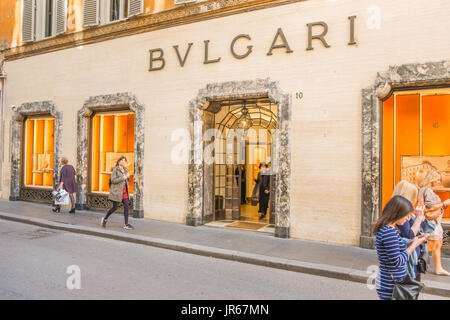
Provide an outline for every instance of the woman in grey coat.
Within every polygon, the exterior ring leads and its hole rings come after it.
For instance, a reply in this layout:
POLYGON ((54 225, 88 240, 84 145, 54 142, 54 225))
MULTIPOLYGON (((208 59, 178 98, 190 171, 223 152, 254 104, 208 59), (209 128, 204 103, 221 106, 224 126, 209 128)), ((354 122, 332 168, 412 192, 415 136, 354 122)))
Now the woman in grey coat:
POLYGON ((108 199, 113 202, 113 207, 108 211, 106 216, 102 218, 101 223, 102 227, 106 227, 107 220, 112 213, 118 209, 120 202, 122 202, 124 207, 124 216, 125 222, 124 229, 133 229, 135 228, 128 223, 129 199, 128 184, 130 176, 126 168, 127 164, 127 160, 125 156, 121 156, 118 160, 115 167, 112 171, 110 182, 110 193, 108 199))

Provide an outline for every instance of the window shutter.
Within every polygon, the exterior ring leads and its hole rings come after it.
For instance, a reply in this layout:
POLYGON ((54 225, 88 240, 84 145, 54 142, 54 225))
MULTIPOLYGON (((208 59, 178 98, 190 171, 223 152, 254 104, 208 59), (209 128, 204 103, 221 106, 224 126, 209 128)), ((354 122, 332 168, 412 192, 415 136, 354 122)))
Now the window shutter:
POLYGON ((34 41, 35 39, 35 0, 23 0, 22 24, 22 40, 23 42, 34 41))
POLYGON ((134 16, 143 13, 143 0, 129 0, 128 3, 128 17, 134 16))
POLYGON ((96 25, 99 23, 99 1, 97 0, 83 0, 83 25, 84 27, 96 25))
POLYGON ((56 35, 61 34, 66 32, 67 12, 67 0, 56 0, 56 28, 56 35))

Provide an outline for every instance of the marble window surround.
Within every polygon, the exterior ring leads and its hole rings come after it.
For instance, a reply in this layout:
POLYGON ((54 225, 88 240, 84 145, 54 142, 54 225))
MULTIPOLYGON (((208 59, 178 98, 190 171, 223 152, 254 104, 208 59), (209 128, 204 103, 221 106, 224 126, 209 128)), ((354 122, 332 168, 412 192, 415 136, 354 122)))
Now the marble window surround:
POLYGON ((375 81, 373 85, 362 90, 362 175, 361 198, 361 229, 360 246, 364 248, 374 248, 374 236, 370 230, 370 225, 376 221, 381 210, 380 206, 381 198, 381 188, 380 184, 381 180, 381 133, 380 129, 381 125, 381 115, 382 101, 390 96, 393 91, 406 88, 412 88, 450 86, 450 60, 418 64, 408 64, 397 66, 392 66, 385 72, 378 73, 375 81))
MULTIPOLYGON (((278 171, 275 175, 275 237, 289 238, 290 234, 290 179, 291 173, 290 160, 291 96, 280 89, 278 82, 271 81, 267 78, 248 81, 234 81, 219 83, 212 83, 200 90, 198 96, 189 102, 189 127, 191 138, 191 155, 188 170, 188 210, 186 218, 186 224, 192 226, 202 225, 212 219, 206 216, 212 214, 212 201, 210 193, 209 197, 203 192, 204 186, 211 178, 210 168, 202 162, 198 165, 194 161, 194 150, 203 150, 202 137, 195 136, 194 122, 205 120, 204 111, 217 101, 266 97, 278 105, 277 113, 278 117, 277 128, 279 133, 276 138, 276 143, 279 147, 278 158, 278 171), (204 179, 205 175, 210 179, 204 179)), ((203 129, 213 124, 204 123, 203 129)))
POLYGON ((58 110, 55 103, 49 100, 50 101, 43 101, 22 103, 19 107, 13 109, 11 129, 11 187, 9 200, 14 201, 20 200, 21 176, 22 159, 23 129, 24 120, 27 116, 42 115, 49 115, 55 118, 54 133, 54 161, 53 166, 54 170, 53 179, 53 190, 57 187, 59 179, 60 166, 60 161, 62 149, 62 112, 58 110))
POLYGON ((88 180, 89 148, 89 129, 91 116, 94 112, 103 111, 110 111, 122 107, 127 107, 135 113, 135 135, 134 150, 135 156, 134 171, 135 169, 133 198, 134 206, 132 212, 134 218, 144 218, 143 201, 143 175, 144 153, 144 113, 145 109, 143 104, 139 103, 135 95, 129 92, 117 93, 105 95, 92 96, 84 103, 83 108, 78 111, 78 121, 77 130, 78 134, 77 153, 77 182, 78 186, 77 201, 77 209, 86 209, 88 180))

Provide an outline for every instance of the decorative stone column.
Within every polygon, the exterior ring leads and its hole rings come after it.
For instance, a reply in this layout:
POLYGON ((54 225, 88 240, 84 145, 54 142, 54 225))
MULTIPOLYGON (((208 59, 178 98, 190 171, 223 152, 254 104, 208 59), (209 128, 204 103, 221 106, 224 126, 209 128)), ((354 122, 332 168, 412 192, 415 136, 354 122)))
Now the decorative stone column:
POLYGON ((291 99, 290 95, 283 92, 279 87, 278 82, 274 82, 267 79, 258 79, 251 81, 235 81, 209 84, 204 88, 200 90, 198 96, 189 103, 189 125, 191 137, 191 155, 188 170, 188 212, 186 218, 186 225, 197 226, 203 224, 204 194, 203 136, 203 110, 208 109, 210 103, 226 100, 234 100, 254 98, 269 98, 272 102, 277 104, 277 134, 275 140, 278 151, 276 169, 274 176, 276 189, 275 190, 276 207, 275 212, 275 237, 289 238, 290 222, 290 143, 291 99))
POLYGON ((134 171, 133 212, 133 218, 144 218, 143 201, 143 175, 144 153, 144 105, 138 102, 137 98, 131 93, 119 93, 104 95, 93 96, 86 100, 82 109, 78 111, 78 121, 77 130, 78 134, 77 155, 77 181, 78 185, 77 204, 77 209, 87 209, 87 195, 89 154, 89 128, 90 118, 93 112, 98 111, 109 111, 126 107, 135 113, 134 171))
POLYGON ((21 158, 22 154, 22 138, 24 118, 27 116, 38 115, 49 115, 53 117, 55 122, 54 131, 54 141, 53 190, 57 187, 59 179, 59 174, 61 166, 60 161, 62 149, 62 112, 58 110, 55 104, 51 101, 42 101, 38 102, 23 103, 13 110, 11 129, 11 187, 9 200, 14 201, 20 200, 21 188, 21 178, 23 163, 21 158))
POLYGON ((381 116, 382 101, 391 95, 394 90, 399 90, 413 87, 417 89, 421 87, 428 87, 450 86, 450 60, 445 61, 419 64, 408 64, 397 66, 392 66, 385 72, 378 73, 375 83, 373 85, 362 90, 362 178, 361 201, 361 229, 360 246, 364 248, 374 248, 374 236, 370 230, 370 226, 378 219, 381 209, 380 205, 381 201, 380 191, 381 171, 381 158, 380 153, 381 143, 380 139, 381 135, 380 129, 381 123, 380 114, 381 116))

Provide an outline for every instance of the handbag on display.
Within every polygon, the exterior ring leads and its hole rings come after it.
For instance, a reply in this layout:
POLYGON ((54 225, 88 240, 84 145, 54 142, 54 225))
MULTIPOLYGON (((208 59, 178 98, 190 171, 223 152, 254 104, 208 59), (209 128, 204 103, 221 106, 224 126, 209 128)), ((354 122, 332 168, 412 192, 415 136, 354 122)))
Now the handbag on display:
POLYGON ((413 279, 410 275, 407 275, 399 280, 394 280, 394 285, 392 297, 392 300, 417 300, 420 292, 424 288, 424 284, 413 279))

